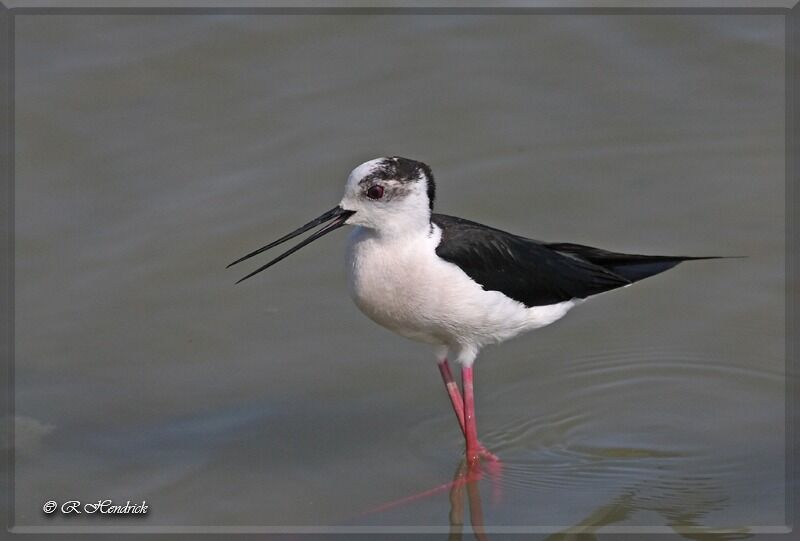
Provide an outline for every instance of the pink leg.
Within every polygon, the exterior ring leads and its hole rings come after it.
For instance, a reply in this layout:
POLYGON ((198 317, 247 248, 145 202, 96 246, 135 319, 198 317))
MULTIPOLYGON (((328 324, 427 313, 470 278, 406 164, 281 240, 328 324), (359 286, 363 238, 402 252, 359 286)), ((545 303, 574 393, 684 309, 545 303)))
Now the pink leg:
MULTIPOLYGON (((459 390, 458 386, 453 377, 447 359, 438 362, 438 366, 453 408, 459 422, 462 433, 466 436, 464 416, 464 401, 459 390)), ((483 445, 479 443, 479 452, 482 457, 492 461, 499 461, 498 457, 486 449, 483 445)))
POLYGON ((464 432, 464 406, 462 398, 457 385, 452 375, 447 359, 438 362, 438 366, 453 408, 457 417, 462 432, 464 432))
POLYGON ((480 444, 477 437, 477 429, 475 415, 475 410, 473 384, 473 370, 472 366, 462 366, 462 380, 464 403, 465 436, 466 440, 466 454, 467 462, 471 465, 478 462, 480 451, 480 444))
POLYGON ((467 482, 467 491, 470 507, 470 518, 475 538, 479 541, 485 541, 488 539, 485 532, 483 515, 480 492, 477 478, 467 482))

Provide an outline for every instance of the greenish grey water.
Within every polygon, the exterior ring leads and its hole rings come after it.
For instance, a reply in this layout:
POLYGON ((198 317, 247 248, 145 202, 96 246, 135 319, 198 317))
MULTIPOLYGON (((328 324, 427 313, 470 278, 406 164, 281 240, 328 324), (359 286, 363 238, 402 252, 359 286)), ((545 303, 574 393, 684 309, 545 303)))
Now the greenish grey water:
POLYGON ((776 16, 368 15, 198 16, 18 16, 16 26, 15 405, 16 409, 15 524, 19 526, 232 526, 447 527, 453 491, 445 490, 365 514, 389 502, 447 483, 460 463, 461 440, 429 350, 379 328, 360 314, 347 296, 342 261, 344 234, 333 234, 254 279, 234 287, 242 269, 225 270, 226 263, 334 206, 350 168, 375 156, 399 154, 427 161, 439 180, 438 210, 537 238, 643 253, 748 255, 748 259, 697 262, 584 304, 555 325, 484 351, 476 367, 478 422, 483 442, 503 458, 503 470, 478 481, 486 527, 618 529, 672 527, 689 536, 711 531, 778 527, 786 523, 784 465, 784 90, 783 18, 776 16), (45 517, 40 510, 45 500, 147 500, 153 512, 145 519, 45 517))

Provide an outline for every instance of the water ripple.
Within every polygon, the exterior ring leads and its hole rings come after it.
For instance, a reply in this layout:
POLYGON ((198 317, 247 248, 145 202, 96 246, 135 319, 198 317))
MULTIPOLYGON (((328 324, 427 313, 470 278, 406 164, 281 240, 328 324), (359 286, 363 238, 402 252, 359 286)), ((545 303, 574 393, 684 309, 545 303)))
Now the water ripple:
MULTIPOLYGON (((763 403, 779 408, 785 379, 780 372, 737 366, 723 360, 684 350, 662 350, 654 348, 599 352, 576 358, 551 370, 495 388, 480 396, 478 413, 481 441, 502 458, 502 473, 492 481, 501 485, 510 500, 523 501, 584 491, 607 492, 612 499, 626 493, 626 516, 636 511, 656 512, 678 527, 691 507, 699 511, 684 526, 692 530, 706 513, 724 513, 730 494, 743 493, 768 467, 766 463, 783 457, 769 457, 768 447, 758 438, 757 430, 766 430, 763 403)), ((455 431, 451 412, 445 412, 416 426, 409 443, 415 452, 430 457, 456 456, 461 445, 461 433, 455 431), (452 445, 442 445, 443 434, 450 434, 452 445)), ((636 520, 648 521, 646 513, 636 520)))

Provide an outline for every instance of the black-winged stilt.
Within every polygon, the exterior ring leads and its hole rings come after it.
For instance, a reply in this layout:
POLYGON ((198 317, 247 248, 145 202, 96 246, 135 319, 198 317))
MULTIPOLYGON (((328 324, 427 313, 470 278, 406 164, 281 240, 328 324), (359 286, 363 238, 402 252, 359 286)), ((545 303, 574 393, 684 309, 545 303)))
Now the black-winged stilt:
POLYGON ((232 262, 229 267, 289 240, 323 223, 328 224, 294 247, 242 278, 240 282, 266 269, 320 237, 344 225, 356 226, 349 238, 347 250, 347 269, 351 293, 357 306, 375 322, 407 338, 433 345, 439 369, 466 441, 466 456, 471 464, 480 457, 495 458, 478 442, 473 387, 473 363, 482 347, 552 323, 564 316, 572 307, 593 295, 628 285, 671 268, 685 260, 714 259, 710 257, 651 256, 617 253, 578 244, 543 242, 522 237, 464 219, 432 213, 436 187, 430 167, 421 162, 399 157, 382 157, 361 164, 350 173, 339 205, 289 234, 232 262), (463 397, 450 371, 448 357, 461 364, 463 397))

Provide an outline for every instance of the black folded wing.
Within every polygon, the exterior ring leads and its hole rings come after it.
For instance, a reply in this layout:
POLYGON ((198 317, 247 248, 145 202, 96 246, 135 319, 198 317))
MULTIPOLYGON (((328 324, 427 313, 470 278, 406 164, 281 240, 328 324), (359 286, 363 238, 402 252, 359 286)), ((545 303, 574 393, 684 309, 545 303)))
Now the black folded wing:
POLYGON ((721 257, 710 256, 698 257, 676 256, 661 256, 615 253, 592 247, 568 243, 549 243, 547 247, 557 252, 585 260, 602 267, 632 282, 638 281, 670 269, 683 261, 691 260, 720 259, 721 257))
POLYGON ((522 237, 464 219, 433 213, 431 221, 442 230, 442 238, 436 249, 437 256, 458 266, 471 278, 487 290, 498 291, 530 307, 552 304, 577 298, 583 298, 627 285, 670 269, 685 260, 719 259, 719 257, 657 256, 617 253, 573 243, 546 243, 522 237))
POLYGON ((436 249, 436 254, 443 259, 458 266, 471 278, 486 290, 498 291, 528 307, 552 304, 577 298, 583 298, 632 283, 629 279, 591 262, 573 250, 558 251, 541 242, 522 237, 460 218, 433 213, 431 221, 442 230, 442 238, 436 249))

